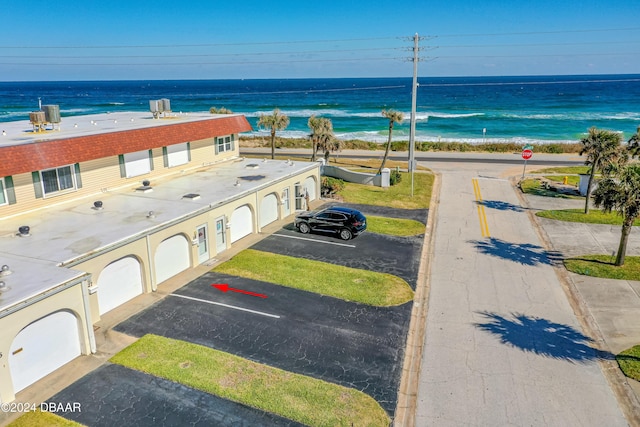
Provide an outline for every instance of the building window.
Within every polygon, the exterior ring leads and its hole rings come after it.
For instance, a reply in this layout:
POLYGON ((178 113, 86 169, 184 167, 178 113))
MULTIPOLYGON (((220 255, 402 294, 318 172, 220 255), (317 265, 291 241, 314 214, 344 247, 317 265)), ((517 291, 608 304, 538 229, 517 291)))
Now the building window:
POLYGON ((227 136, 225 137, 220 137, 216 138, 216 154, 228 151, 232 151, 234 148, 234 137, 232 136, 227 136))
POLYGON ((182 165, 189 163, 191 155, 190 154, 190 143, 186 143, 178 144, 168 146, 163 148, 163 153, 164 163, 165 167, 172 167, 182 165))
POLYGON ((68 190, 75 189, 74 173, 71 165, 61 167, 47 170, 40 171, 42 187, 45 195, 61 192, 68 190))
POLYGON ((150 173, 153 168, 152 150, 143 150, 141 151, 124 154, 119 156, 121 175, 123 177, 129 178, 150 173))
POLYGON ((8 204, 8 200, 4 178, 0 178, 0 206, 8 204))

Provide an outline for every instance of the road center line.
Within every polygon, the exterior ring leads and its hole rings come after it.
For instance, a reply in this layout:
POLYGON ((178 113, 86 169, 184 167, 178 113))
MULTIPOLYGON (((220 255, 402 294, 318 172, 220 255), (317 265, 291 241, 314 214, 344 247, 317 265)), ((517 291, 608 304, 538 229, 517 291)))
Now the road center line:
POLYGON ((274 233, 273 236, 283 237, 287 238, 296 239, 326 244, 333 245, 355 248, 357 246, 346 244, 333 242, 329 242, 318 240, 308 238, 293 236, 285 235, 274 233))
POLYGON ((279 319, 280 316, 262 312, 244 308, 230 305, 222 303, 201 299, 173 293, 168 295, 182 298, 192 300, 209 304, 222 306, 228 308, 234 309, 251 313, 260 315, 279 319))

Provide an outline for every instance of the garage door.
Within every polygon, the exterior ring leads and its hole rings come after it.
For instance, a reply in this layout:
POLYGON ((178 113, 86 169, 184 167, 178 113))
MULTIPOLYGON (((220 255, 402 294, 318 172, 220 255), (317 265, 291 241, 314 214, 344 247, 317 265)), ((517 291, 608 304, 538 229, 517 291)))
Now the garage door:
POLYGON ((313 177, 309 177, 305 179, 304 184, 305 188, 309 195, 309 200, 315 200, 316 198, 316 187, 315 180, 313 177))
POLYGON ((143 288, 140 262, 134 257, 128 256, 119 260, 113 262, 105 267, 100 274, 97 281, 99 310, 101 315, 123 304, 138 295, 142 294, 143 288))
POLYGON ((186 238, 182 235, 176 235, 165 240, 160 243, 156 251, 155 258, 156 283, 158 284, 189 268, 190 266, 190 245, 186 238))
POLYGON ((77 357, 81 355, 79 330, 76 316, 70 312, 60 310, 32 323, 20 331, 13 341, 8 359, 15 394, 77 357))
POLYGON ((231 217, 231 243, 232 243, 252 233, 253 231, 253 216, 250 208, 248 205, 244 205, 236 209, 235 209, 231 217))
POLYGON ((274 192, 265 196, 262 200, 260 208, 260 226, 261 228, 277 220, 278 218, 278 204, 277 197, 274 192))

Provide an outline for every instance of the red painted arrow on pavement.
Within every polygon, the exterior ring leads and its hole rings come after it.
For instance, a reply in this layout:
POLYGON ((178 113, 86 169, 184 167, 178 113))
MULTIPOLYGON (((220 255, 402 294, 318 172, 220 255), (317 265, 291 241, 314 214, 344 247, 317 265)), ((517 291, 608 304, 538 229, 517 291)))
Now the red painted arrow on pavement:
POLYGON ((252 292, 234 288, 229 286, 228 284, 212 284, 211 286, 218 289, 219 290, 226 293, 228 291, 239 293, 262 298, 267 298, 267 295, 252 292))

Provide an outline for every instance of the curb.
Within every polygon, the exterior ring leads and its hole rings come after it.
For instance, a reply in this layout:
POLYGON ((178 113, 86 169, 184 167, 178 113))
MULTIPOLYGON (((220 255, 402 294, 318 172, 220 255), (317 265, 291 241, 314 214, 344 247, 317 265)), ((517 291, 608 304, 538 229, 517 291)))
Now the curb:
POLYGON ((414 298, 402 370, 402 374, 393 424, 396 427, 414 427, 419 382, 426 326, 430 286, 430 275, 433 253, 432 249, 435 237, 435 220, 439 203, 441 177, 439 173, 432 172, 434 176, 434 181, 421 257, 414 298))
MULTIPOLYGON (((593 339, 599 350, 611 352, 599 327, 569 273, 564 267, 552 266, 572 309, 585 334, 593 339)), ((615 360, 605 360, 599 357, 598 362, 602 372, 614 394, 625 417, 630 426, 640 427, 640 401, 637 395, 631 387, 615 360)), ((553 249, 551 240, 533 212, 529 209, 527 213, 532 224, 545 249, 549 250, 553 249)), ((523 206, 531 208, 523 193, 519 191, 515 182, 515 177, 511 177, 510 180, 517 197, 523 206)))

